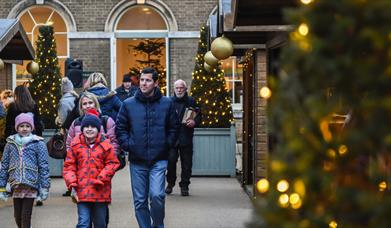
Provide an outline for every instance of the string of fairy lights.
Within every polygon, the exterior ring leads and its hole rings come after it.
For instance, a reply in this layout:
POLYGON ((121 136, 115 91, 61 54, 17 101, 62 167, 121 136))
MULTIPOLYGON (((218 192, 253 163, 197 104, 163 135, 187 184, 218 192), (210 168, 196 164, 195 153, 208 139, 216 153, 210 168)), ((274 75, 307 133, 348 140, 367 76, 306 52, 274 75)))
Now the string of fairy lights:
POLYGON ((59 70, 57 54, 56 49, 56 42, 53 33, 53 28, 51 25, 47 25, 40 28, 40 32, 37 43, 37 55, 35 61, 39 66, 39 70, 35 73, 33 75, 34 80, 30 83, 30 89, 32 90, 32 94, 38 105, 38 109, 41 115, 52 116, 56 117, 57 113, 56 110, 60 94, 61 78, 59 70))
POLYGON ((218 66, 213 67, 209 72, 204 66, 204 57, 207 49, 206 36, 206 27, 203 26, 200 31, 201 37, 198 44, 199 51, 195 57, 196 64, 195 69, 192 73, 192 78, 193 80, 190 95, 193 96, 201 107, 203 116, 202 119, 201 126, 206 127, 224 126, 227 122, 229 124, 233 121, 231 103, 230 98, 226 90, 225 86, 224 71, 218 66))

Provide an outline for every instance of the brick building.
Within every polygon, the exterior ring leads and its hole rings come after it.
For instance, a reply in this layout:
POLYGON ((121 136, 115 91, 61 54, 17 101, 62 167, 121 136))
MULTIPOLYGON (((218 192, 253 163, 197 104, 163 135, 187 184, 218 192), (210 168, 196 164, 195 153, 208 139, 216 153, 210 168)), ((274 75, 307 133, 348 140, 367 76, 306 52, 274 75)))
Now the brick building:
MULTIPOLYGON (((121 83, 123 74, 128 72, 139 56, 131 47, 142 41, 157 40, 163 43, 162 55, 157 57, 166 71, 166 77, 169 87, 177 78, 182 78, 189 83, 191 82, 191 73, 194 67, 194 59, 197 49, 199 34, 199 28, 203 25, 217 4, 219 0, 204 0, 200 1, 186 0, 83 0, 79 1, 69 0, 0 0, 0 18, 19 18, 30 40, 34 44, 37 38, 38 28, 49 21, 53 22, 60 65, 64 75, 64 65, 66 57, 83 60, 83 70, 87 72, 92 71, 100 71, 104 73, 113 89, 121 83)), ((23 66, 17 66, 13 68, 11 83, 12 87, 24 82, 31 77, 25 70, 26 61, 23 66)))

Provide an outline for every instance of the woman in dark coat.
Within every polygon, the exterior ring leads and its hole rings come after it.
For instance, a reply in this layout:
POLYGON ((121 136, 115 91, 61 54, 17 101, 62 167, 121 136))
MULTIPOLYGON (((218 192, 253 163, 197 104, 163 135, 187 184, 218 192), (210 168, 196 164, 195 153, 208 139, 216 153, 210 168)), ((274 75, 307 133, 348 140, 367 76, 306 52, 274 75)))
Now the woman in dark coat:
POLYGON ((86 83, 86 91, 87 91, 94 94, 98 99, 98 101, 100 105, 101 110, 101 114, 109 116, 115 121, 120 108, 122 104, 121 100, 116 96, 116 92, 114 91, 110 91, 107 87, 107 82, 103 74, 98 72, 95 72, 90 75, 86 83))
POLYGON ((6 118, 5 139, 6 138, 11 135, 16 134, 15 125, 15 119, 18 114, 31 112, 34 116, 34 122, 35 128, 33 134, 41 136, 44 129, 39 112, 37 104, 34 101, 27 87, 22 85, 20 85, 15 88, 14 93, 14 102, 10 103, 8 109, 7 113, 6 118))

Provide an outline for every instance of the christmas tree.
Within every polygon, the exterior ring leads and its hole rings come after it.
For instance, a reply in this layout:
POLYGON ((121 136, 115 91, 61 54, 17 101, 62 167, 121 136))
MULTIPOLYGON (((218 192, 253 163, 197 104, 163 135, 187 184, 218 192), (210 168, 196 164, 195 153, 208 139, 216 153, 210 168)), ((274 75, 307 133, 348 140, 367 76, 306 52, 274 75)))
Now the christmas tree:
POLYGON ((391 36, 391 1, 362 1, 342 0, 338 1, 322 0, 302 0, 303 5, 298 8, 286 11, 288 22, 297 28, 291 32, 289 44, 282 51, 282 67, 279 75, 270 77, 269 83, 272 93, 269 104, 270 129, 277 134, 277 146, 270 157, 268 178, 257 181, 258 194, 255 199, 256 215, 249 227, 391 227, 390 163, 391 141, 391 68, 391 36))
POLYGON ((207 51, 207 32, 205 26, 200 29, 200 37, 197 54, 195 58, 196 61, 194 70, 192 74, 192 83, 190 95, 194 97, 196 101, 200 106, 202 114, 202 122, 200 127, 207 128, 225 128, 230 127, 230 124, 233 119, 230 96, 225 86, 225 81, 222 70, 217 66, 209 72, 204 67, 204 56, 207 51))
POLYGON ((61 96, 61 80, 60 69, 58 65, 58 61, 53 27, 49 25, 39 27, 39 36, 36 45, 36 57, 35 62, 39 63, 39 71, 32 75, 33 79, 29 86, 33 99, 37 102, 39 110, 45 125, 45 128, 55 128, 55 120, 57 113, 57 105, 61 96))
POLYGON ((133 51, 136 57, 143 57, 136 60, 138 65, 129 69, 132 75, 138 75, 143 68, 148 67, 152 67, 158 72, 159 78, 159 86, 163 94, 167 93, 166 92, 166 72, 165 67, 162 66, 160 59, 163 55, 163 51, 165 50, 165 42, 161 40, 157 39, 146 39, 145 41, 141 41, 136 45, 129 45, 128 51, 133 51))

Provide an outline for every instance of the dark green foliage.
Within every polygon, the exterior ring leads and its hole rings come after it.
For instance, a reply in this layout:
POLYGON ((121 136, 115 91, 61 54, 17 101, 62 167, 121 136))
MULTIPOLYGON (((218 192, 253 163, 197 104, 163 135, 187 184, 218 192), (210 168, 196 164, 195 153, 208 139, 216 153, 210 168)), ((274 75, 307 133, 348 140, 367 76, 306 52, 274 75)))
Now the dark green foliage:
POLYGON ((317 0, 307 6, 287 11, 288 23, 298 27, 304 23, 308 26, 309 32, 305 37, 296 30, 291 32, 289 44, 284 49, 282 55, 283 66, 280 75, 269 83, 273 93, 269 107, 270 130, 278 134, 278 144, 276 150, 270 157, 270 167, 269 172, 270 190, 264 195, 259 195, 255 203, 257 210, 253 221, 250 226, 269 227, 329 227, 330 222, 335 221, 338 227, 391 227, 390 164, 384 165, 384 160, 390 162, 391 142, 391 13, 391 1, 339 0, 341 1, 317 0), (278 199, 282 193, 278 192, 275 186, 283 178, 290 183, 287 195, 297 192, 294 186, 295 181, 303 181, 306 190, 301 199, 303 204, 297 209, 293 209, 290 203, 286 209, 278 205, 278 199), (335 114, 344 115, 349 113, 352 117, 343 123, 334 123, 340 119, 335 114))

